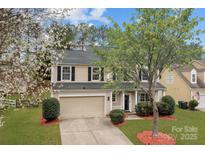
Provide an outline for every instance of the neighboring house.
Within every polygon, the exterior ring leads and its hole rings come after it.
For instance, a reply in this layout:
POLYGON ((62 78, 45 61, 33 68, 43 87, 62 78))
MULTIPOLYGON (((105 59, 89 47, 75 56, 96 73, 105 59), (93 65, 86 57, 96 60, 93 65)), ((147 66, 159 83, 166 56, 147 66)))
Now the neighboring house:
MULTIPOLYGON (((116 109, 122 109, 128 112, 135 112, 135 105, 139 102, 147 101, 150 99, 148 97, 141 89, 137 88, 131 91, 129 90, 114 94, 112 89, 104 86, 109 79, 110 81, 110 74, 105 74, 103 69, 92 65, 95 63, 93 62, 101 60, 95 54, 92 50, 88 49, 84 51, 80 50, 74 50, 66 51, 63 59, 56 66, 52 66, 51 72, 52 90, 52 96, 59 99, 61 108, 61 118, 72 117, 81 117, 104 116, 108 114, 111 110, 116 109)), ((156 100, 159 101, 164 94, 165 87, 158 83, 157 82, 156 91, 156 100)), ((147 81, 145 76, 142 76, 142 84, 144 87, 148 87, 147 81)), ((127 81, 122 83, 122 86, 126 87, 132 85, 132 82, 127 81)))
POLYGON ((205 108, 205 60, 197 60, 192 62, 192 64, 184 66, 185 67, 180 68, 176 66, 171 70, 166 69, 162 72, 161 76, 160 83, 166 87, 166 95, 170 95, 174 98, 176 102, 181 101, 191 101, 189 100, 194 99, 198 100, 199 104, 198 108, 205 108))

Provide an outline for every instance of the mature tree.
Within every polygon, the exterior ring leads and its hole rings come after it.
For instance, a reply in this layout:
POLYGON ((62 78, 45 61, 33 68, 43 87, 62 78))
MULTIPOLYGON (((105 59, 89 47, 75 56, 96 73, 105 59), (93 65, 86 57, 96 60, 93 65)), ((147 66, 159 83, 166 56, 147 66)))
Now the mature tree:
POLYGON ((30 95, 43 89, 38 88, 40 82, 41 84, 49 70, 46 65, 49 64, 49 58, 50 60, 52 55, 54 57, 58 57, 62 54, 56 52, 56 50, 47 50, 47 47, 54 43, 54 40, 50 39, 46 31, 47 27, 54 21, 59 22, 66 16, 69 15, 69 9, 0 9, 0 67, 0 76, 1 80, 0 84, 1 90, 3 89, 4 93, 22 93, 22 87, 24 87, 28 90, 22 95, 30 95), (47 69, 42 71, 45 68, 47 69))
POLYGON ((133 87, 139 87, 147 93, 150 98, 150 101, 153 105, 153 136, 158 136, 158 128, 159 114, 155 99, 155 93, 157 81, 163 69, 168 68, 175 64, 182 65, 190 62, 199 55, 201 51, 200 42, 198 35, 200 32, 195 29, 201 19, 197 18, 191 17, 193 10, 191 9, 137 9, 134 17, 132 18, 130 23, 123 23, 124 28, 121 28, 117 23, 113 21, 113 27, 107 33, 107 45, 102 49, 96 52, 104 59, 98 64, 104 67, 109 71, 113 71, 114 70, 117 77, 114 85, 119 85, 124 80, 124 76, 126 75, 126 79, 133 82, 133 87), (143 87, 141 84, 140 76, 141 72, 148 76, 148 88, 143 87))

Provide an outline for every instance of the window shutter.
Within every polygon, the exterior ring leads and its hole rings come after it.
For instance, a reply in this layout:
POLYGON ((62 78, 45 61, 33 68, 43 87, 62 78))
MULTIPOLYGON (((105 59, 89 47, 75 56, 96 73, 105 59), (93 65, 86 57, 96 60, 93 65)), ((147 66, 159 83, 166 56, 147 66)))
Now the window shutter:
POLYGON ((139 70, 139 78, 141 82, 141 70, 139 70))
POLYGON ((57 69, 57 81, 61 81, 61 66, 58 66, 57 69))
POLYGON ((101 68, 101 81, 104 81, 104 68, 101 68))
POLYGON ((91 67, 88 67, 88 81, 91 81, 91 67))
POLYGON ((73 65, 72 70, 72 81, 75 81, 75 67, 73 65))

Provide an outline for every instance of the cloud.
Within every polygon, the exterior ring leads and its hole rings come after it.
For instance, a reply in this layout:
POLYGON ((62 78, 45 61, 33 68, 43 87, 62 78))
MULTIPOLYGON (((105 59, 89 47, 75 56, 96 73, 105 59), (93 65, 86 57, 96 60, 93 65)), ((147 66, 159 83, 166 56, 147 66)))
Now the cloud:
POLYGON ((108 24, 109 22, 109 20, 105 17, 103 16, 106 10, 107 9, 101 8, 98 8, 94 9, 73 9, 70 11, 70 15, 65 18, 70 21, 73 24, 77 24, 81 22, 85 22, 87 23, 92 21, 96 21, 100 22, 104 24, 108 24))

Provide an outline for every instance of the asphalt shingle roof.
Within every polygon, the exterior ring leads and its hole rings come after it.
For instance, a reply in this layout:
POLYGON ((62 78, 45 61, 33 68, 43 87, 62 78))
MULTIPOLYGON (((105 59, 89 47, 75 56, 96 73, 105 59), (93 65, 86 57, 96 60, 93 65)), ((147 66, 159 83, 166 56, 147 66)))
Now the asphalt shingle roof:
POLYGON ((59 63, 62 64, 79 64, 90 65, 97 61, 101 60, 100 59, 90 47, 89 47, 85 49, 85 51, 81 49, 82 50, 66 50, 62 59, 59 63))
MULTIPOLYGON (((54 83, 52 86, 53 90, 60 90, 77 89, 112 89, 110 88, 106 88, 105 85, 107 83, 98 83, 90 82, 86 83, 78 82, 67 82, 65 83, 54 83)), ((125 82, 127 83, 122 83, 122 88, 129 89, 127 88, 133 86, 133 83, 131 83, 125 82)), ((164 89, 165 87, 159 83, 157 83, 156 88, 157 89, 164 89)), ((148 84, 146 83, 141 83, 141 86, 145 88, 148 88, 148 84)))

